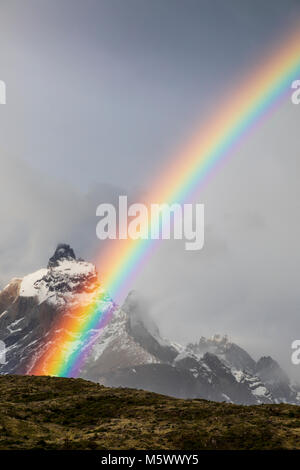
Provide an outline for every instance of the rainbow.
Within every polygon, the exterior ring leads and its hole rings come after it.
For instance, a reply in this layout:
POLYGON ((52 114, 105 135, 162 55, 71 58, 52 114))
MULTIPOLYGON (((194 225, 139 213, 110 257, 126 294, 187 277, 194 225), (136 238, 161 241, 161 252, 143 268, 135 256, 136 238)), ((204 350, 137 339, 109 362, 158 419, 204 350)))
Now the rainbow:
MULTIPOLYGON (((146 204, 184 202, 193 197, 194 193, 207 179, 209 174, 223 162, 255 127, 291 92, 291 82, 300 76, 300 29, 298 24, 269 54, 263 56, 260 62, 240 85, 223 102, 218 113, 211 116, 188 144, 164 170, 146 198, 146 204)), ((35 375, 76 376, 84 363, 92 346, 95 333, 108 323, 117 307, 113 302, 109 302, 105 292, 109 292, 111 298, 120 301, 146 261, 153 251, 157 242, 150 239, 144 240, 115 240, 100 256, 98 261, 103 270, 104 276, 101 286, 101 291, 90 305, 78 307, 63 315, 54 326, 47 338, 47 345, 28 371, 35 375)))

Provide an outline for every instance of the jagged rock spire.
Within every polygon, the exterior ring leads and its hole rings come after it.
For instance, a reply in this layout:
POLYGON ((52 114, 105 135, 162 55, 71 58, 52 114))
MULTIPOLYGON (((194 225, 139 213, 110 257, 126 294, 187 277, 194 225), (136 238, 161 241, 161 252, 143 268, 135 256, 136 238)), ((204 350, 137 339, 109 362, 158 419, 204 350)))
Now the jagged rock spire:
POLYGON ((66 260, 76 260, 76 257, 73 249, 68 244, 60 243, 62 244, 58 244, 54 254, 49 260, 48 264, 48 268, 58 266, 59 262, 59 261, 66 260))

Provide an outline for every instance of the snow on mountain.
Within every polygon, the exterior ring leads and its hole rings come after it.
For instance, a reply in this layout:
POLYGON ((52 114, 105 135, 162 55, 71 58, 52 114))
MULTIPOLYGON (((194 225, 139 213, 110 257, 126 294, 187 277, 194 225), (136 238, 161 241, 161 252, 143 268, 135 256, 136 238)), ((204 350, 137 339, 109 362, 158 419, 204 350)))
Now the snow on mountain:
POLYGON ((22 297, 36 298, 38 304, 45 302, 60 306, 73 302, 81 303, 85 302, 87 303, 91 302, 91 295, 99 285, 96 270, 94 265, 80 260, 76 260, 73 250, 67 245, 60 244, 57 248, 55 253, 48 263, 48 268, 44 268, 26 276, 21 281, 19 295, 22 297))
POLYGON ((273 396, 276 403, 300 403, 299 396, 299 391, 296 386, 291 383, 286 373, 284 372, 276 361, 270 357, 263 357, 256 363, 256 373, 257 375, 271 392, 273 396))
MULTIPOLYGON (((148 314, 135 292, 131 292, 128 296, 123 306, 115 312, 112 319, 109 324, 105 326, 102 332, 91 351, 90 356, 81 372, 81 376, 88 379, 99 381, 101 376, 117 369, 132 367, 139 365, 154 364, 165 362, 167 360, 171 360, 177 355, 177 351, 173 348, 169 342, 161 337, 159 330, 148 314)), ((106 380, 103 376, 102 380, 106 380)))
POLYGON ((39 296, 39 290, 36 285, 36 283, 40 280, 46 275, 47 271, 47 269, 42 269, 35 272, 24 277, 21 282, 20 289, 20 296, 25 297, 32 297, 39 296))
POLYGON ((135 341, 128 331, 128 319, 126 314, 122 309, 118 309, 114 314, 112 319, 109 324, 105 327, 91 351, 90 355, 81 372, 81 377, 96 381, 100 381, 102 375, 112 370, 120 368, 133 367, 137 365, 156 363, 160 361, 157 358, 135 341))
POLYGON ((117 368, 130 367, 141 364, 149 364, 158 362, 158 359, 137 343, 128 331, 128 319, 126 314, 122 309, 116 310, 110 323, 104 327, 102 332, 91 351, 90 355, 81 372, 81 377, 96 381, 100 380, 101 375, 117 368))
POLYGON ((255 370, 255 362, 247 352, 235 344, 229 341, 228 337, 215 334, 212 338, 208 338, 201 337, 198 343, 193 344, 191 343, 187 345, 187 349, 192 352, 200 358, 207 352, 217 355, 222 361, 230 367, 239 370, 247 371, 252 374, 255 370))
POLYGON ((243 349, 237 345, 231 342, 227 336, 214 335, 211 339, 201 337, 198 343, 191 343, 187 345, 187 350, 194 354, 199 358, 203 357, 207 351, 217 356, 231 371, 237 382, 246 384, 259 403, 272 402, 280 403, 281 402, 300 403, 296 390, 292 385, 288 377, 276 362, 271 358, 262 358, 256 363, 250 355, 243 349))
POLYGON ((73 250, 67 245, 61 244, 57 248, 47 267, 26 276, 22 279, 13 279, 0 294, 0 339, 6 344, 6 364, 0 364, 0 373, 27 373, 32 365, 33 358, 45 347, 49 333, 55 319, 67 309, 76 305, 89 304, 94 298, 100 287, 96 270, 94 265, 75 258, 73 250))

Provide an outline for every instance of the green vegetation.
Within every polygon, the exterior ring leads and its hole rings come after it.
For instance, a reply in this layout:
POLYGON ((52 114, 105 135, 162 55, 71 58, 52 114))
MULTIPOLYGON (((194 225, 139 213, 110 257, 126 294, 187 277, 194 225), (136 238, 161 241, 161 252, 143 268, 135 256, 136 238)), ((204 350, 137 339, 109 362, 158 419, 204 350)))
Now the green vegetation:
POLYGON ((179 400, 147 392, 128 389, 111 389, 80 379, 69 379, 45 377, 0 376, 0 449, 182 449, 186 450, 207 449, 300 449, 300 407, 282 404, 278 405, 243 406, 211 402, 203 400, 179 400))

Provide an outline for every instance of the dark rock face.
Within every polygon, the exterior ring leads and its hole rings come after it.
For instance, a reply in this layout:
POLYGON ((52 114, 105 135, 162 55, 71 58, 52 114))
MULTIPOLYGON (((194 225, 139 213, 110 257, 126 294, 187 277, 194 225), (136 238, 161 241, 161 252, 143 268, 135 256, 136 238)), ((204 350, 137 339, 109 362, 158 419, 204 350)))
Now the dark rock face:
POLYGON ((66 244, 58 244, 54 254, 49 260, 48 264, 48 268, 50 268, 58 266, 60 261, 67 260, 76 260, 76 257, 74 252, 70 245, 66 244))
POLYGON ((5 311, 8 307, 16 301, 19 295, 20 286, 21 282, 21 279, 13 279, 8 286, 5 287, 1 293, 0 291, 0 314, 5 311))
POLYGON ((263 357, 257 362, 256 366, 256 370, 257 374, 261 379, 267 386, 276 400, 279 402, 296 402, 297 391, 291 387, 290 381, 287 375, 281 368, 275 360, 268 356, 269 357, 263 357))
POLYGON ((28 369, 28 364, 31 357, 42 345, 45 337, 48 333, 58 312, 54 305, 37 305, 34 299, 19 297, 9 308, 6 312, 2 313, 0 317, 0 338, 5 344, 7 352, 5 364, 0 365, 0 374, 26 374, 28 369))
MULTIPOLYGON (((105 327, 98 344, 81 374, 83 378, 96 381, 111 386, 122 386, 143 389, 182 398, 202 398, 218 401, 224 401, 247 405, 263 403, 271 403, 276 400, 266 385, 256 372, 256 363, 246 351, 231 342, 226 338, 216 337, 209 340, 201 339, 201 352, 198 345, 185 347, 173 344, 162 338, 157 327, 147 315, 135 297, 131 294, 120 311, 115 314, 111 323, 105 327)), ((297 397, 288 384, 285 397, 289 396, 292 403, 297 403, 297 397)))
POLYGON ((0 294, 0 340, 4 342, 6 347, 6 364, 0 364, 0 374, 25 374, 29 372, 33 359, 42 349, 46 343, 52 327, 57 318, 78 302, 81 294, 92 296, 99 286, 98 278, 95 268, 92 264, 77 260, 73 251, 68 245, 60 244, 49 261, 47 269, 42 269, 21 279, 14 279, 0 294))
MULTIPOLYGON (((244 403, 249 405, 257 403, 255 396, 254 397, 246 383, 241 382, 237 382, 230 368, 225 365, 216 355, 210 353, 206 353, 203 357, 204 362, 213 372, 212 381, 212 385, 215 393, 218 392, 218 393, 222 392, 223 402, 225 397, 229 397, 232 402, 240 404, 244 403)), ((264 402, 268 402, 268 400, 263 400, 264 402)))
POLYGON ((178 354, 175 348, 171 346, 168 342, 162 340, 157 326, 143 309, 143 307, 140 303, 134 292, 131 292, 125 302, 122 308, 127 315, 127 323, 126 325, 128 334, 142 347, 146 349, 149 353, 158 358, 163 362, 172 362, 178 354))
POLYGON ((188 344, 187 349, 193 353, 197 355, 203 355, 208 352, 214 354, 221 356, 232 366, 239 370, 245 370, 253 373, 256 367, 256 363, 248 353, 236 344, 230 342, 227 337, 220 337, 219 335, 215 335, 213 338, 209 339, 202 337, 198 343, 192 343, 188 344))
POLYGON ((181 398, 194 398, 204 394, 204 390, 201 390, 197 381, 189 370, 183 370, 172 366, 168 364, 161 364, 148 364, 137 366, 133 368, 117 369, 102 377, 102 382, 106 382, 113 387, 126 387, 146 390, 170 396, 181 398))

